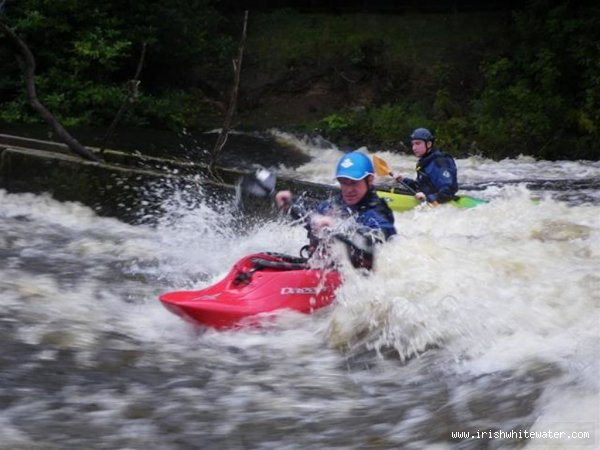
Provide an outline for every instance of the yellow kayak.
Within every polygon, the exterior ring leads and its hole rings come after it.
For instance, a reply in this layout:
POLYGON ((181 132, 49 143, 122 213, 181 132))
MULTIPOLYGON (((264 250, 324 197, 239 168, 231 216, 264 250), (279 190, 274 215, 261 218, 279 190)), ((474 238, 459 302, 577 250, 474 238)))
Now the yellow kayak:
MULTIPOLYGON (((397 192, 392 187, 391 191, 377 191, 377 195, 381 198, 385 199, 388 204, 393 211, 402 212, 412 209, 421 203, 411 194, 397 192)), ((461 195, 447 203, 459 208, 471 208, 489 201, 465 195, 461 195)), ((438 206, 436 205, 430 204, 430 206, 438 206)))

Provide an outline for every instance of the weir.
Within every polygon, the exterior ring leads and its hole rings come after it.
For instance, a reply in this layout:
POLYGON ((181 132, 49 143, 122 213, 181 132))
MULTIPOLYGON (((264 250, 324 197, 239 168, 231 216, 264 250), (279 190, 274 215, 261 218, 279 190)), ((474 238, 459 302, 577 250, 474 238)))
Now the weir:
MULTIPOLYGON (((206 164, 178 159, 145 155, 139 152, 126 152, 112 149, 102 152, 103 162, 88 161, 70 153, 65 144, 4 134, 0 134, 0 187, 14 193, 28 192, 37 194, 47 193, 57 200, 78 202, 93 208, 99 215, 115 217, 130 223, 150 220, 160 212, 166 192, 186 191, 191 199, 199 194, 215 201, 233 201, 236 194, 236 185, 242 176, 252 173, 255 168, 250 166, 247 170, 217 166, 215 173, 220 182, 208 176, 208 169, 206 164)), ((297 180, 287 177, 278 177, 277 189, 290 189, 296 192, 303 192, 307 198, 322 198, 332 192, 334 188, 326 185, 297 180)), ((243 198, 246 209, 258 214, 271 207, 271 202, 265 199, 243 198)), ((101 149, 88 147, 93 152, 99 154, 101 149)))

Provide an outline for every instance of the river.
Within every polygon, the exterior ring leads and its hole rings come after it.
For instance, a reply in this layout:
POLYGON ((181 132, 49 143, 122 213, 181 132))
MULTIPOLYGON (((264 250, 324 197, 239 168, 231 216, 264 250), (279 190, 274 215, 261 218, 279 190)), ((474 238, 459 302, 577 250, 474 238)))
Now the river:
MULTIPOLYGON (((164 199, 166 212, 151 225, 132 225, 98 215, 78 203, 60 203, 45 195, 0 193, 0 449, 410 449, 599 448, 600 277, 600 162, 538 161, 525 157, 497 162, 478 157, 457 160, 463 191, 492 201, 470 210, 421 207, 395 216, 399 237, 378 251, 375 274, 367 278, 345 268, 345 282, 334 305, 311 316, 285 313, 265 328, 230 331, 198 330, 164 309, 156 298, 163 291, 203 287, 219 279, 240 256, 263 249, 296 254, 305 241, 305 231, 277 218, 241 222, 228 203, 203 203, 201 190, 193 208, 177 192, 164 199)), ((276 167, 278 173, 333 185, 332 168, 342 152, 328 144, 274 132, 275 137, 302 150, 312 161, 296 168, 276 167)), ((414 157, 380 152, 398 174, 414 171, 414 157)))

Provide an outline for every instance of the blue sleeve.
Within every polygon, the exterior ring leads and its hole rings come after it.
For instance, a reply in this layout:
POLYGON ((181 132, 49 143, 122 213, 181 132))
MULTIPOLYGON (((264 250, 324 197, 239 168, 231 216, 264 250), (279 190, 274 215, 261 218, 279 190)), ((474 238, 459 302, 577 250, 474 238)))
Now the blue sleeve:
POLYGON ((357 222, 371 229, 380 230, 384 233, 386 239, 397 233, 393 222, 377 211, 373 209, 367 211, 362 214, 357 218, 357 222))
POLYGON ((322 215, 327 215, 328 212, 332 209, 332 205, 330 201, 323 201, 318 204, 314 209, 315 212, 322 215))
MULTIPOLYGON (((376 209, 368 209, 357 216, 356 221, 361 225, 370 229, 382 231, 386 239, 397 233, 394 224, 393 213, 390 212, 391 218, 387 217, 376 209)), ((314 210, 317 214, 327 215, 334 206, 331 201, 324 201, 319 203, 314 210)))

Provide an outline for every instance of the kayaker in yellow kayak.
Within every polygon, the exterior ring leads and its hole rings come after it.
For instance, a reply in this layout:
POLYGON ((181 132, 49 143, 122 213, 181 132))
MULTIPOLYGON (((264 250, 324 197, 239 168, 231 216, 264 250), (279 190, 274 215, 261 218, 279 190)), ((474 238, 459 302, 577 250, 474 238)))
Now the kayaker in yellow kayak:
POLYGON ((400 176, 396 177, 397 181, 404 183, 415 191, 415 198, 421 202, 425 201, 432 205, 449 202, 454 199, 458 189, 456 164, 453 158, 439 149, 434 147, 435 138, 432 132, 425 128, 417 128, 410 135, 412 150, 415 156, 419 157, 416 167, 417 176, 416 180, 400 176))

